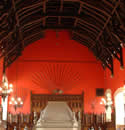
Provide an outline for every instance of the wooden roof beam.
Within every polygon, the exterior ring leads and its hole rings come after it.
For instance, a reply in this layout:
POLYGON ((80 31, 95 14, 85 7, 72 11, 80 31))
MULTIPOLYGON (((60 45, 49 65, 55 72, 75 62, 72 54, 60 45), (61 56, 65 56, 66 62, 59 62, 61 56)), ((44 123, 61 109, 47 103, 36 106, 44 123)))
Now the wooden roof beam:
MULTIPOLYGON (((31 10, 41 6, 41 2, 37 3, 32 5, 26 6, 22 8, 18 9, 17 13, 22 15, 26 13, 26 12, 30 12, 31 10)), ((42 1, 42 5, 44 2, 46 1, 42 1)))
POLYGON ((112 8, 113 8, 113 5, 109 2, 106 0, 102 0, 102 1, 112 8))
POLYGON ((110 57, 114 58, 112 57, 114 57, 118 60, 119 60, 122 67, 123 67, 123 56, 121 47, 120 45, 119 55, 121 56, 116 55, 118 54, 114 52, 112 53, 109 48, 105 47, 102 43, 101 45, 101 42, 99 42, 101 46, 107 50, 110 55, 110 57))
POLYGON ((14 10, 15 14, 15 18, 17 22, 17 26, 19 30, 19 37, 22 43, 22 49, 24 49, 24 42, 22 32, 21 32, 19 19, 16 11, 15 1, 13 0, 12 1, 12 6, 14 10))
MULTIPOLYGON (((86 12, 86 15, 88 15, 100 23, 103 24, 105 23, 103 19, 98 18, 97 16, 92 14, 93 13, 86 12)), ((82 11, 84 12, 83 8, 82 11)))
MULTIPOLYGON (((104 63, 102 64, 105 64, 107 68, 109 68, 113 76, 114 72, 113 71, 113 61, 111 57, 111 61, 112 60, 110 64, 110 67, 109 65, 106 61, 102 61, 103 60, 99 57, 96 58, 98 58, 104 63)), ((81 34, 74 31, 71 32, 74 33, 82 38, 84 38, 90 41, 90 45, 92 42, 95 46, 96 45, 95 41, 94 41, 87 36, 81 34)), ((108 53, 110 53, 109 51, 108 53)), ((103 46, 103 48, 104 48, 104 47, 103 46)))
MULTIPOLYGON (((82 6, 81 3, 78 11, 78 15, 80 15, 82 8, 82 6)), ((74 26, 75 28, 79 19, 76 17, 75 19, 74 26)))
POLYGON ((82 20, 78 20, 80 21, 77 23, 79 23, 85 27, 91 30, 93 31, 91 32, 95 32, 93 33, 98 34, 99 30, 98 32, 97 29, 93 28, 93 26, 89 26, 91 25, 86 23, 88 22, 83 22, 82 20))
MULTIPOLYGON (((93 39, 97 38, 96 37, 95 32, 94 32, 89 28, 79 25, 79 27, 87 32, 91 35, 92 34, 93 35, 93 39)), ((91 37, 91 36, 90 35, 90 37, 91 37)))
POLYGON ((115 13, 121 24, 125 29, 124 25, 125 25, 121 18, 120 17, 116 9, 115 12, 115 13))
POLYGON ((119 47, 121 46, 120 43, 123 43, 119 41, 122 41, 120 40, 116 37, 118 35, 116 35, 112 32, 110 31, 108 27, 107 26, 106 30, 111 39, 112 43, 113 46, 116 51, 119 52, 118 48, 114 45, 116 44, 113 44, 113 40, 114 42, 113 37, 113 36, 117 39, 119 43, 119 47))
POLYGON ((103 28, 98 35, 96 39, 96 41, 98 41, 104 30, 107 26, 109 22, 116 10, 120 4, 120 2, 118 1, 112 11, 110 16, 108 18, 105 24, 104 24, 103 28))
POLYGON ((78 20, 82 22, 83 24, 87 24, 87 25, 92 27, 96 29, 97 31, 101 31, 101 29, 96 26, 95 25, 88 22, 83 19, 78 18, 78 20))
POLYGON ((7 56, 17 48, 20 44, 21 43, 17 43, 13 48, 8 51, 3 55, 0 56, 1 59, 4 55, 5 58, 7 56))
POLYGON ((94 46, 96 44, 94 40, 89 37, 90 36, 83 35, 79 33, 74 30, 73 29, 72 34, 75 34, 81 37, 82 38, 89 40, 91 42, 89 44, 94 46))
POLYGON ((63 10, 63 5, 64 1, 62 0, 60 0, 60 12, 64 11, 63 10))
MULTIPOLYGON (((98 8, 85 2, 80 0, 80 3, 89 7, 95 10, 92 11, 96 10, 102 13, 108 17, 111 15, 109 14, 105 11, 98 8)), ((97 15, 100 15, 98 12, 97 15)), ((102 17, 103 17, 103 16, 102 15, 102 17)))
POLYGON ((114 75, 114 69, 113 62, 113 58, 111 58, 110 65, 108 61, 106 61, 103 59, 99 57, 98 56, 99 60, 103 63, 102 64, 104 68, 106 66, 111 72, 111 77, 115 76, 114 75))
POLYGON ((103 44, 102 45, 100 41, 99 40, 100 45, 104 48, 109 52, 110 56, 117 58, 117 60, 121 61, 120 60, 120 59, 117 54, 113 52, 103 44))
MULTIPOLYGON (((60 10, 59 10, 61 14, 63 11, 63 5, 64 1, 62 0, 60 0, 60 10)), ((58 25, 61 25, 61 16, 58 16, 58 25)))
POLYGON ((82 37, 88 40, 93 43, 94 43, 94 40, 89 37, 90 36, 82 35, 82 34, 75 31, 75 29, 71 32, 78 35, 82 38, 82 37))
MULTIPOLYGON (((100 9, 94 6, 89 4, 82 0, 63 0, 65 1, 78 2, 80 2, 80 4, 85 5, 93 9, 103 13, 104 14, 109 17, 110 16, 107 12, 100 9)), ((98 13, 97 12, 97 14, 98 14, 98 13)))

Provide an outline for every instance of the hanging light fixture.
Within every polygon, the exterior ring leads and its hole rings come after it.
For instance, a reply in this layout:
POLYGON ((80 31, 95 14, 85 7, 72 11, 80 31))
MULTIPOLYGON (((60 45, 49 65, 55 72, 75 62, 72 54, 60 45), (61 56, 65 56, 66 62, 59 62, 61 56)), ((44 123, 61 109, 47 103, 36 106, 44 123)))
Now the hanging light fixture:
POLYGON ((15 97, 12 97, 10 101, 9 100, 9 105, 13 107, 14 107, 15 111, 17 110, 15 109, 22 107, 23 106, 23 102, 20 96, 19 98, 17 95, 17 69, 16 71, 16 87, 15 91, 16 91, 15 97))
POLYGON ((16 96, 14 97, 12 97, 10 102, 9 100, 9 105, 13 106, 16 112, 16 109, 23 106, 23 102, 21 98, 16 96))
POLYGON ((0 95, 4 101, 5 99, 8 95, 11 95, 9 94, 13 92, 13 85, 12 84, 8 84, 8 82, 5 71, 5 60, 4 58, 3 65, 3 73, 2 82, 0 86, 0 95))

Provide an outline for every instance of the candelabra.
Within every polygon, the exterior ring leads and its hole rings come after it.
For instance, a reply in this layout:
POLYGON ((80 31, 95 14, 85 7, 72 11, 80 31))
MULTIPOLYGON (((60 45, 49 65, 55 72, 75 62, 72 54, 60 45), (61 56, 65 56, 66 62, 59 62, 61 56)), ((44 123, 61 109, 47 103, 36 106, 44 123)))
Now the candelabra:
POLYGON ((14 108, 16 112, 16 109, 23 106, 23 102, 21 98, 16 96, 14 98, 13 96, 9 102, 9 105, 14 107, 14 108))

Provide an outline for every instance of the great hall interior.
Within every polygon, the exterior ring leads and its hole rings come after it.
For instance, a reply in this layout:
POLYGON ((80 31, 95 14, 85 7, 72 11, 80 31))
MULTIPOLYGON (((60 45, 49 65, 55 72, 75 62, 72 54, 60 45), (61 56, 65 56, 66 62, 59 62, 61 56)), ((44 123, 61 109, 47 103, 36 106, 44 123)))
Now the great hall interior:
POLYGON ((125 70, 124 68, 125 56, 125 0, 0 0, 0 130, 125 130, 125 70))

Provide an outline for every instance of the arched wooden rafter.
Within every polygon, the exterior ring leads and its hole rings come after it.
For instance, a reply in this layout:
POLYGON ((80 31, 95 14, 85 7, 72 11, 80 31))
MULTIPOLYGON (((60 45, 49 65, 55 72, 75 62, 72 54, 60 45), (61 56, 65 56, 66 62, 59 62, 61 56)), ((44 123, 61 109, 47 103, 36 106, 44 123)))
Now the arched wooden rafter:
POLYGON ((72 39, 76 40, 90 49, 96 57, 98 59, 102 62, 103 66, 108 67, 113 74, 113 58, 116 58, 120 63, 123 68, 122 49, 125 44, 125 26, 124 22, 125 18, 125 0, 91 0, 87 1, 83 0, 36 0, 26 0, 22 2, 21 0, 0 0, 0 11, 1 12, 0 17, 0 57, 6 57, 6 67, 15 61, 27 45, 43 37, 44 37, 44 30, 48 28, 57 29, 70 29, 72 32, 72 39))

